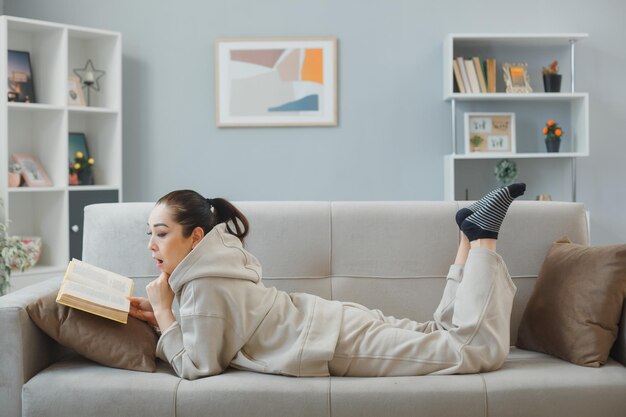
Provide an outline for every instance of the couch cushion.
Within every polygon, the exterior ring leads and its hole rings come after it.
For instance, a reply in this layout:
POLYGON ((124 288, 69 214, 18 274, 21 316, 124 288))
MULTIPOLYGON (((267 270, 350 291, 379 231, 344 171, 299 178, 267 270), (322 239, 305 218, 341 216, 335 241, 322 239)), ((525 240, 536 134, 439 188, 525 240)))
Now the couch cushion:
POLYGON ((329 389, 330 379, 322 377, 314 378, 301 378, 246 372, 230 368, 220 375, 191 381, 182 380, 178 389, 176 417, 233 416, 265 416, 269 417, 286 416, 313 416, 326 417, 330 415, 329 406, 329 389))
POLYGON ((428 277, 428 276, 400 278, 378 277, 345 277, 337 276, 333 277, 333 298, 342 301, 356 302, 371 309, 380 309, 385 315, 400 318, 408 318, 420 322, 433 320, 433 313, 437 307, 442 296, 446 281, 445 274, 441 276, 428 277))
POLYGON ((71 348, 85 357, 107 366, 134 370, 151 372, 155 371, 156 348, 158 337, 148 323, 129 316, 127 324, 123 324, 56 303, 57 289, 49 294, 29 304, 26 309, 30 317, 37 326, 61 345, 71 348))
POLYGON ((445 276, 457 250, 459 234, 454 218, 458 205, 453 202, 332 202, 332 274, 337 276, 396 278, 445 276))
POLYGON ((23 416, 70 416, 93 417, 112 416, 118 417, 127 416, 175 416, 175 407, 176 389, 180 380, 166 363, 158 361, 156 373, 149 373, 109 368, 76 356, 56 363, 37 374, 24 385, 22 390, 23 416))
POLYGON ((481 374, 485 381, 487 393, 487 407, 489 417, 565 416, 570 417, 587 417, 591 416, 614 417, 623 417, 626 409, 626 368, 613 360, 609 360, 603 368, 582 367, 545 354, 513 348, 503 367, 499 371, 481 374))
MULTIPOLYGON (((263 276, 269 285, 284 286, 277 280, 286 279, 292 281, 284 284, 285 288, 295 292, 309 292, 330 299, 330 251, 331 239, 330 202, 233 202, 250 221, 250 232, 245 242, 246 249, 259 259, 263 268, 263 276)), ((90 205, 85 208, 84 245, 83 260, 97 266, 137 279, 141 277, 152 278, 160 274, 147 250, 146 221, 155 203, 112 203, 90 205), (118 244, 111 245, 112 240, 118 244)), ((145 293, 142 285, 137 294, 145 293)))
POLYGON ((330 203, 326 202, 236 202, 234 203, 246 216, 250 223, 250 232, 247 238, 245 247, 262 263, 264 279, 297 278, 307 279, 327 277, 331 275, 330 262, 331 228, 330 209, 330 203))
POLYGON ((534 201, 516 201, 512 203, 502 224, 498 241, 498 251, 505 261, 511 276, 537 276, 547 251, 555 240, 564 235, 568 235, 572 242, 583 245, 588 245, 588 226, 585 208, 582 203, 534 201))
POLYGON ((614 245, 599 247, 590 247, 571 243, 567 238, 562 238, 553 245, 546 255, 532 295, 528 303, 520 324, 517 347, 548 353, 580 365, 598 367, 606 362, 611 348, 616 339, 623 301, 626 296, 626 245, 614 245))
POLYGON ((333 417, 382 416, 410 416, 417 417, 421 416, 436 417, 461 416, 465 417, 486 416, 484 386, 480 375, 448 375, 442 376, 357 378, 351 377, 331 377, 331 408, 333 417))
POLYGON ((149 276, 160 275, 147 247, 148 241, 146 234, 148 217, 155 203, 141 203, 111 203, 90 205, 85 207, 82 260, 89 263, 128 277, 149 276))
POLYGON ((421 321, 431 320, 445 285, 445 277, 457 249, 459 234, 454 218, 458 205, 453 202, 332 202, 332 296, 334 300, 357 302, 368 307, 382 310, 384 314, 421 321))

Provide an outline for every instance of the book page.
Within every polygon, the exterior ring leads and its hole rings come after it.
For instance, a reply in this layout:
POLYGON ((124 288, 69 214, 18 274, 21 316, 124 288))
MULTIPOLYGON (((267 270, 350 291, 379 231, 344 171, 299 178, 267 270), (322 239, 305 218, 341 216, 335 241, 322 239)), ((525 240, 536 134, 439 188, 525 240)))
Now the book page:
POLYGON ((115 309, 126 312, 128 312, 130 308, 130 301, 121 293, 112 293, 95 288, 83 285, 79 283, 71 281, 64 281, 61 288, 61 293, 89 301, 93 303, 115 309))
POLYGON ((123 276, 89 264, 76 259, 72 259, 73 267, 71 271, 68 275, 68 280, 70 280, 84 285, 94 287, 103 290, 109 291, 113 290, 124 295, 131 295, 133 284, 132 279, 123 276))

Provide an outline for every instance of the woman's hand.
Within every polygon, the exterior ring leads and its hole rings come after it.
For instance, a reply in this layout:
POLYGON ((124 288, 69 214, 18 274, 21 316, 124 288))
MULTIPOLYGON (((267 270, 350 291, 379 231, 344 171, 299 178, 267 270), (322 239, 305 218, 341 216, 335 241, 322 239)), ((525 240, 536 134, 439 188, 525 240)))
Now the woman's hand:
POLYGON ((129 297, 130 303, 130 309, 129 314, 133 317, 145 321, 154 327, 158 327, 158 324, 156 320, 152 306, 150 302, 147 298, 139 297, 129 297))
POLYGON ((174 298, 174 293, 171 288, 168 281, 170 275, 164 272, 162 272, 160 276, 146 286, 146 290, 150 304, 159 327, 164 332, 175 320, 172 310, 172 306, 174 298))

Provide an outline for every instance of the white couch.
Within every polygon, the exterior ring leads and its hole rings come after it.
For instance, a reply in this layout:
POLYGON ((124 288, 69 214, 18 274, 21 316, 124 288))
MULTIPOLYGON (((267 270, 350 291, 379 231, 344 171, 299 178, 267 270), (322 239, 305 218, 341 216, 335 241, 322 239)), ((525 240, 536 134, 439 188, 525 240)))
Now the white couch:
MULTIPOLYGON (((626 417, 626 367, 612 359, 602 368, 584 368, 541 353, 512 348, 506 364, 496 372, 468 375, 379 378, 299 378, 259 374, 230 369, 222 375, 191 381, 178 379, 166 363, 159 362, 157 373, 135 372, 104 367, 68 353, 35 327, 23 307, 57 287, 61 277, 0 297, 0 416, 291 416, 513 416, 626 417)), ((462 202, 237 202, 252 224, 247 247, 263 264, 265 285, 288 291, 310 292, 326 298, 357 302, 397 317, 407 317, 420 321, 429 320, 441 297, 449 264, 453 262, 460 233, 453 219, 462 202)), ((588 244, 589 236, 583 204, 521 201, 513 204, 501 230, 499 249, 518 289, 512 314, 511 343, 515 344, 519 321, 550 243, 565 234, 575 243, 588 244)), ((83 260, 137 279, 136 294, 145 294, 145 284, 158 273, 147 249, 146 222, 153 203, 124 203, 87 206, 85 213, 83 260)), ((624 317, 615 350, 624 363, 624 317)))

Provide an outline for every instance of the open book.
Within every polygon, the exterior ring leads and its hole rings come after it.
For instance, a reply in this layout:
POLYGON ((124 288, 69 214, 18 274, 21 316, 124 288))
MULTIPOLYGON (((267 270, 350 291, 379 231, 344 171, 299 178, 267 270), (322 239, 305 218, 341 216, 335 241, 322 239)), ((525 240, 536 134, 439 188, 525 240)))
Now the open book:
POLYGON ((126 298, 131 296, 134 285, 134 280, 73 258, 69 264, 56 299, 58 303, 126 324, 130 307, 130 301, 126 298))

